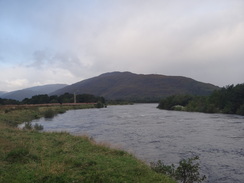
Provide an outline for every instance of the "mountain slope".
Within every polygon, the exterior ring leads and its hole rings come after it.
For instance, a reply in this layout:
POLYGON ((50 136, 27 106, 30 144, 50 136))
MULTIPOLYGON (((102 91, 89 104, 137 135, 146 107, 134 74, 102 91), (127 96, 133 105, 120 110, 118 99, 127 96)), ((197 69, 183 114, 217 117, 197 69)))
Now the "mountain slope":
POLYGON ((102 96, 108 99, 115 99, 136 100, 153 99, 157 99, 171 95, 176 94, 186 94, 203 95, 207 95, 218 87, 211 84, 202 83, 189 78, 178 76, 168 76, 152 74, 148 75, 136 74, 128 72, 114 72, 110 73, 106 73, 99 76, 95 77, 72 84, 54 92, 54 94, 60 95, 67 92, 70 93, 75 93, 79 94, 86 93, 92 94, 98 96, 102 96))
POLYGON ((20 90, 9 92, 2 95, 1 94, 1 98, 5 98, 10 99, 20 100, 20 101, 24 99, 25 98, 30 98, 35 95, 44 94, 48 94, 53 92, 66 86, 68 85, 64 84, 48 84, 50 85, 37 86, 20 90))
POLYGON ((0 97, 4 94, 7 92, 1 91, 0 92, 0 97))

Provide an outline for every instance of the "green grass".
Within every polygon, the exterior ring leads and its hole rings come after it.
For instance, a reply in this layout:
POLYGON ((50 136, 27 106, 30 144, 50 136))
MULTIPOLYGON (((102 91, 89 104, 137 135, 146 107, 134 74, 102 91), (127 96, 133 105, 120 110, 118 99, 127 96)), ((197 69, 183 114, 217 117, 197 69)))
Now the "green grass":
MULTIPOLYGON (((44 111, 51 109, 38 107, 34 109, 13 109, 7 112, 0 110, 0 183, 60 183, 73 183, 77 182, 92 183, 108 183, 112 182, 117 183, 122 182, 141 183, 155 183, 159 182, 164 183, 171 183, 175 182, 166 176, 156 173, 147 165, 130 154, 124 151, 110 148, 104 145, 98 144, 86 136, 73 136, 65 132, 59 133, 52 133, 40 132, 32 130, 20 130, 12 126, 31 119, 44 115, 44 111)), ((52 107, 52 111, 58 111, 52 107)))

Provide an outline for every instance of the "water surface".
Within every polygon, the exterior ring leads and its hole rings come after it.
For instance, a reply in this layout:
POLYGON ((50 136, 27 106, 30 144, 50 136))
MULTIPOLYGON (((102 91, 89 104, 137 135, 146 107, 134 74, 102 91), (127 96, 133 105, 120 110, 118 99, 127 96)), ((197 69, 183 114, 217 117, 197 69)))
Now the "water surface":
POLYGON ((94 138, 96 141, 107 142, 117 147, 127 150, 148 163, 153 161, 162 160, 167 164, 176 163, 183 158, 188 158, 197 155, 200 157, 200 163, 202 171, 209 179, 204 182, 219 183, 244 183, 244 117, 236 115, 213 114, 195 113, 160 110, 156 108, 157 104, 135 104, 137 105, 113 106, 107 108, 97 109, 85 109, 68 111, 64 114, 56 116, 54 119, 47 121, 43 119, 33 121, 44 126, 44 131, 67 131, 73 134, 86 134, 94 138))

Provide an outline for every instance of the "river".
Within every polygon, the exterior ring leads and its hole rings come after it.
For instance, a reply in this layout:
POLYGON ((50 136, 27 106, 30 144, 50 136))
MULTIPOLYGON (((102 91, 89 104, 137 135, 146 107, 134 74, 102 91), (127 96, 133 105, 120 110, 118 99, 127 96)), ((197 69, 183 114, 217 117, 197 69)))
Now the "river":
POLYGON ((72 110, 57 116, 51 120, 41 119, 32 122, 43 125, 45 131, 66 131, 76 135, 85 134, 90 136, 95 140, 99 142, 105 142, 125 150, 148 163, 162 160, 167 164, 177 164, 182 158, 189 158, 198 155, 200 159, 201 172, 207 176, 206 182, 213 183, 244 183, 244 117, 236 115, 196 113, 188 112, 183 112, 160 110, 156 108, 157 104, 137 104, 133 105, 108 106, 108 108, 94 109, 72 110))

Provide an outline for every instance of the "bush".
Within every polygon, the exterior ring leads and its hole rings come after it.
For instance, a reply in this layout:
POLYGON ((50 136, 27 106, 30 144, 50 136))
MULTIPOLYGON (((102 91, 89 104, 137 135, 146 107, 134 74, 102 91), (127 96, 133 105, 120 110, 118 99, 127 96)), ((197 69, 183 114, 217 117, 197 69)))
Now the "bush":
POLYGON ((151 168, 158 173, 166 174, 170 176, 183 183, 192 183, 197 182, 199 183, 206 179, 206 177, 205 175, 201 176, 199 172, 200 168, 199 162, 194 164, 193 161, 198 160, 200 159, 198 158, 200 157, 196 156, 195 157, 187 159, 188 160, 184 159, 179 162, 179 166, 176 168, 175 169, 175 165, 166 165, 161 161, 160 160, 156 163, 151 163, 151 168))
POLYGON ((33 129, 32 126, 31 122, 25 122, 24 128, 22 129, 27 130, 32 130, 33 129))
POLYGON ((49 109, 44 112, 44 117, 47 118, 53 118, 55 116, 55 112, 51 109, 49 109))
POLYGON ((99 103, 98 101, 95 105, 96 108, 103 108, 104 106, 104 104, 103 103, 99 101, 99 103))
POLYGON ((58 110, 59 115, 60 114, 63 114, 67 111, 65 109, 61 108, 58 110))
POLYGON ((240 115, 244 115, 244 105, 243 103, 237 111, 237 114, 240 115))
POLYGON ((163 163, 164 162, 160 160, 156 163, 151 163, 151 167, 155 172, 165 174, 170 176, 173 177, 175 176, 175 168, 174 164, 170 165, 166 165, 163 163))
POLYGON ((24 127, 22 128, 25 130, 33 130, 33 129, 38 131, 43 130, 43 126, 36 123, 35 123, 34 127, 31 123, 32 122, 26 122, 24 127))
POLYGON ((34 130, 40 131, 43 130, 43 126, 36 123, 34 126, 34 130))

